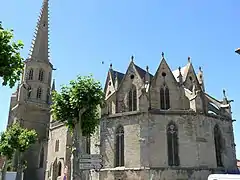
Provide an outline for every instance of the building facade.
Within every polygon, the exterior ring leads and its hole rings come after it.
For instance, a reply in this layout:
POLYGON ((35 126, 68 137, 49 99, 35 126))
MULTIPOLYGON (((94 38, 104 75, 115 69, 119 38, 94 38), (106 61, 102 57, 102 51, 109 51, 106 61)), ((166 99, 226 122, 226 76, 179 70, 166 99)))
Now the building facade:
MULTIPOLYGON (((49 132, 48 145, 47 155, 46 166, 45 180, 61 180, 65 178, 68 180, 72 179, 71 178, 71 168, 72 148, 71 150, 72 144, 72 138, 71 133, 65 124, 61 122, 57 121, 51 120, 49 132)), ((83 137, 82 142, 82 152, 87 154, 91 154, 90 143, 90 137, 83 137)), ((88 178, 90 173, 89 171, 85 171, 84 177, 88 178)))
MULTIPOLYGON (((106 80, 104 90, 106 97, 106 107, 101 110, 101 122, 96 134, 91 137, 84 137, 83 150, 88 154, 101 154, 103 158, 103 168, 98 172, 91 170, 90 176, 85 175, 93 180, 126 180, 143 179, 180 180, 191 179, 196 180, 207 179, 208 174, 215 172, 222 172, 236 169, 236 157, 230 101, 224 93, 223 100, 218 100, 211 96, 205 91, 202 69, 196 74, 189 57, 187 65, 176 70, 171 71, 162 53, 162 59, 155 75, 150 74, 148 66, 145 70, 135 64, 132 58, 126 73, 115 71, 111 64, 106 80)), ((25 61, 24 73, 16 92, 12 94, 9 113, 8 126, 18 119, 23 127, 37 130, 39 141, 26 152, 24 157, 28 163, 28 167, 25 172, 24 180, 44 180, 70 179, 71 169, 71 147, 72 143, 71 134, 64 124, 51 119, 50 110, 51 93, 55 88, 55 84, 52 80, 52 72, 53 68, 48 55, 48 23, 48 0, 44 0, 36 30, 36 33, 30 55, 25 61)))
POLYGON ((154 76, 150 74, 148 67, 144 70, 135 64, 132 58, 126 73, 122 73, 114 70, 111 65, 106 79, 105 90, 107 106, 102 111, 102 116, 100 130, 100 144, 99 148, 100 152, 103 156, 103 168, 99 174, 99 180, 129 180, 140 179, 144 180, 148 179, 165 180, 189 179, 200 180, 207 179, 208 175, 215 172, 221 172, 236 169, 236 157, 230 101, 226 98, 225 90, 223 100, 218 100, 206 93, 204 86, 203 73, 200 67, 198 74, 196 74, 189 57, 187 65, 176 70, 171 71, 162 53, 162 60, 154 76))
POLYGON ((24 62, 24 70, 21 81, 17 88, 16 92, 12 94, 11 98, 8 122, 8 126, 16 121, 20 121, 21 126, 25 128, 32 129, 36 130, 38 137, 38 142, 32 146, 24 155, 24 159, 27 160, 27 168, 24 173, 24 180, 40 180, 44 179, 45 164, 46 160, 48 136, 48 132, 50 120, 50 95, 53 65, 50 63, 48 49, 49 48, 48 41, 48 33, 49 35, 48 26, 48 0, 44 0, 43 4, 35 32, 35 36, 33 40, 32 47, 30 51, 29 56, 24 62))

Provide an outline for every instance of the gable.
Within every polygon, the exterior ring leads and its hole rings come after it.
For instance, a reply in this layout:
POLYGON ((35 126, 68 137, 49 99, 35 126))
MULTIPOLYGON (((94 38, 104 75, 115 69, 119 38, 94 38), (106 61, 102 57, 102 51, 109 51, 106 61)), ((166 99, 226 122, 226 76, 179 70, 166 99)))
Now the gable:
POLYGON ((197 76, 196 75, 195 71, 191 63, 188 64, 187 72, 185 73, 186 75, 184 81, 184 83, 185 87, 192 91, 192 87, 193 83, 191 82, 195 81, 196 87, 198 90, 200 87, 197 76))
POLYGON ((162 60, 153 78, 151 86, 153 87, 158 86, 164 82, 167 83, 175 83, 173 84, 177 83, 177 82, 174 76, 165 59, 163 57, 162 60))
POLYGON ((109 71, 108 75, 105 85, 105 99, 107 99, 109 97, 115 92, 114 81, 109 71))

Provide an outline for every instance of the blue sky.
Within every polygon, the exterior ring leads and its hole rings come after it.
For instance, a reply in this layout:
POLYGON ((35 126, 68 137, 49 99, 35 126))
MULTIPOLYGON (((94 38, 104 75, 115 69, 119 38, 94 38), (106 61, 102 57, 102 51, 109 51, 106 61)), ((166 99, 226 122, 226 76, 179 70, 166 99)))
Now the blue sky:
MULTIPOLYGON (((110 63, 113 63, 114 68, 121 71, 125 71, 130 61, 130 56, 134 54, 136 64, 142 67, 149 66, 151 72, 154 74, 159 64, 162 50, 165 54, 166 60, 171 68, 175 69, 186 64, 188 55, 190 56, 196 71, 201 65, 204 73, 206 91, 210 94, 217 98, 222 99, 222 91, 224 87, 229 98, 235 100, 232 105, 233 117, 237 120, 234 124, 235 132, 235 138, 237 145, 237 150, 240 149, 240 133, 236 130, 240 128, 239 118, 240 114, 238 107, 240 106, 240 98, 239 94, 240 82, 239 78, 240 56, 234 53, 234 49, 240 46, 240 13, 239 9, 240 5, 240 0, 234 0, 221 1, 213 0, 203 0, 199 1, 185 0, 178 1, 174 0, 162 1, 164 0, 122 0, 118 1, 110 0, 90 0, 86 1, 70 0, 66 1, 50 0, 50 52, 51 60, 57 70, 53 73, 56 80, 57 89, 62 84, 66 84, 70 80, 75 78, 77 74, 86 75, 93 73, 95 77, 103 83, 110 63), (106 64, 100 64, 103 60, 106 64)), ((42 2, 41 0, 9 0, 1 2, 0 20, 3 22, 4 27, 13 28, 15 32, 15 38, 23 40, 25 45, 22 55, 27 57, 42 2)), ((16 88, 12 89, 5 87, 0 87, 0 119, 1 121, 0 130, 4 130, 7 121, 10 95, 16 88)), ((237 151, 238 158, 240 158, 240 152, 237 151)))

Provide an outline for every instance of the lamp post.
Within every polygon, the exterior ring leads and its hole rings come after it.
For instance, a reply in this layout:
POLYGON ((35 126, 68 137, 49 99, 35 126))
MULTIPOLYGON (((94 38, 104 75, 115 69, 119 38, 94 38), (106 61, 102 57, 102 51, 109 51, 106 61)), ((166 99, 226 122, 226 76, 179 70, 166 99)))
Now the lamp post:
POLYGON ((240 48, 238 48, 235 50, 235 54, 236 53, 240 55, 240 48))

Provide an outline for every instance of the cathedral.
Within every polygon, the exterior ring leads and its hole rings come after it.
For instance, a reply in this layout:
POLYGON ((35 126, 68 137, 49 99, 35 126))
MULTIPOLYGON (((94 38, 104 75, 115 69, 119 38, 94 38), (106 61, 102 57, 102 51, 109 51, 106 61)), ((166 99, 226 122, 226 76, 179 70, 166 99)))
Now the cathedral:
MULTIPOLYGON (((201 68, 196 72, 189 57, 186 65, 173 71, 169 67, 163 53, 161 61, 155 75, 150 74, 148 65, 144 70, 136 64, 133 55, 125 73, 114 70, 111 63, 104 87, 106 106, 101 111, 100 124, 93 136, 83 138, 83 152, 87 154, 102 154, 102 169, 88 171, 83 175, 90 180, 192 180, 206 180, 210 173, 222 173, 236 169, 236 158, 231 107, 232 100, 228 99, 224 90, 222 100, 218 100, 205 91, 203 72, 201 68)), ((37 26, 32 48, 28 57, 25 61, 24 73, 16 92, 12 94, 9 113, 8 126, 18 119, 23 127, 36 130, 39 140, 25 153, 24 157, 27 161, 27 168, 24 173, 24 180, 56 180, 64 179, 70 180, 71 172, 71 148, 72 142, 71 133, 63 123, 53 120, 50 113, 51 92, 55 90, 55 83, 52 79, 52 72, 54 68, 50 61, 48 52, 49 42, 48 0, 44 0, 37 26)))

